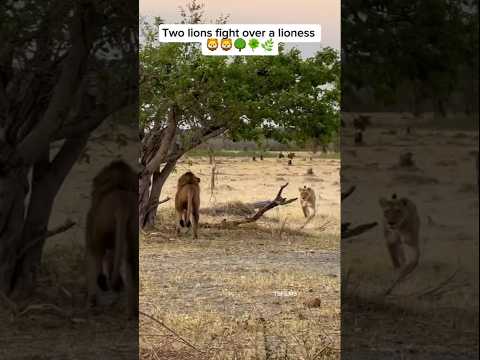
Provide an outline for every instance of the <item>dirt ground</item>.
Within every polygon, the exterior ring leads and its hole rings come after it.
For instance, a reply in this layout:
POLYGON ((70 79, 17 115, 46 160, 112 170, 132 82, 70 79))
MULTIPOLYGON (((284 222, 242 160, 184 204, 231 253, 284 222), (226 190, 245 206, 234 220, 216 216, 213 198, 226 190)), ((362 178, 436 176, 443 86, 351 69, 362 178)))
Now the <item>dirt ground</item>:
POLYGON ((85 311, 86 288, 84 272, 84 232, 85 216, 89 206, 91 181, 101 168, 117 158, 122 158, 135 166, 138 154, 138 130, 106 123, 91 136, 86 151, 67 178, 58 195, 54 205, 49 228, 52 229, 64 224, 68 218, 77 224, 66 232, 48 239, 46 243, 37 289, 33 297, 24 303, 16 304, 10 303, 0 296, 0 359, 29 360, 52 359, 56 360, 73 359, 121 359, 130 360, 138 356, 138 330, 136 325, 126 321, 124 296, 118 299, 107 293, 97 311, 89 313, 85 311), (113 306, 107 306, 114 301, 113 306))
POLYGON ((202 191, 199 240, 193 241, 189 233, 176 237, 174 233, 174 217, 173 200, 160 206, 157 230, 142 236, 140 252, 141 279, 140 300, 141 311, 158 319, 163 325, 141 315, 140 340, 142 359, 329 359, 338 358, 340 327, 339 188, 339 160, 315 157, 311 161, 309 153, 298 154, 291 167, 287 165, 288 159, 267 158, 263 161, 242 157, 216 158, 217 173, 215 190, 211 192, 211 165, 206 157, 192 157, 183 159, 165 185, 162 197, 174 198, 177 178, 187 170, 191 170, 200 177, 202 191), (303 230, 304 218, 298 201, 272 210, 256 223, 225 229, 208 226, 222 221, 242 218, 251 214, 248 204, 258 201, 274 199, 280 186, 289 183, 283 195, 288 198, 298 197, 298 187, 306 185, 313 187, 317 195, 317 216, 303 230), (313 169, 313 175, 306 175, 309 168, 313 169))
POLYGON ((393 359, 464 359, 471 359, 478 350, 478 196, 476 158, 478 154, 478 131, 433 130, 425 126, 413 128, 410 134, 406 134, 406 127, 410 122, 398 115, 396 124, 378 114, 372 126, 364 134, 365 145, 354 146, 353 131, 348 126, 342 133, 342 189, 356 184, 357 189, 342 205, 342 220, 357 224, 381 220, 381 211, 378 201, 380 196, 389 197, 394 193, 399 197, 407 197, 416 203, 420 218, 421 256, 418 268, 386 298, 381 294, 392 281, 393 271, 380 226, 355 238, 349 239, 342 244, 342 270, 344 275, 342 285, 342 344, 344 350, 351 352, 351 359, 374 358, 380 354, 393 359), (414 166, 399 166, 399 157, 407 152, 413 153, 414 166))

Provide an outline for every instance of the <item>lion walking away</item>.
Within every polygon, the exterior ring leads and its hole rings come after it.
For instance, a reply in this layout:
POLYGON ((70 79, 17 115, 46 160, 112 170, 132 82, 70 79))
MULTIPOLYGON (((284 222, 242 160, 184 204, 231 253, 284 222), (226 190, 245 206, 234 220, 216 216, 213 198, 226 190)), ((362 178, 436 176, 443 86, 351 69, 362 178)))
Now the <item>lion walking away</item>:
POLYGON ((179 234, 182 227, 190 227, 193 223, 193 238, 197 240, 198 236, 199 210, 200 204, 200 179, 193 174, 192 172, 188 171, 179 178, 177 188, 177 192, 175 198, 176 222, 176 233, 179 234))
POLYGON ((114 161, 100 171, 93 181, 91 205, 87 215, 86 234, 86 265, 88 296, 88 305, 95 306, 97 301, 97 285, 105 291, 109 286, 117 292, 125 286, 127 292, 128 314, 129 319, 137 315, 138 309, 138 212, 137 204, 138 194, 138 176, 129 165, 122 161, 114 161))

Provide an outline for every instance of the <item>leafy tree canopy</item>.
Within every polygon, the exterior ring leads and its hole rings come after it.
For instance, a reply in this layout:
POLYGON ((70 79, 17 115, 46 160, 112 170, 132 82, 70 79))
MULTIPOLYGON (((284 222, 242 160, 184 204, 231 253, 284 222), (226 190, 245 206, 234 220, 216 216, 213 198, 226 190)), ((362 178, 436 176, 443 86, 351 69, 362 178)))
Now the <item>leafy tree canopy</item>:
POLYGON ((458 80, 459 72, 466 59, 478 58, 478 9, 474 1, 424 0, 409 1, 399 0, 390 1, 368 0, 342 2, 342 36, 347 40, 342 44, 343 60, 345 66, 344 83, 344 92, 367 86, 372 87, 378 97, 390 102, 394 100, 392 91, 407 79, 425 88, 428 94, 435 96, 448 96, 458 80))
POLYGON ((338 53, 329 47, 324 49, 311 58, 303 59, 298 49, 286 50, 281 47, 279 56, 269 57, 224 57, 202 56, 200 48, 193 44, 167 44, 157 45, 153 41, 144 43, 140 52, 140 116, 142 126, 147 129, 166 121, 170 109, 175 106, 181 115, 178 127, 186 133, 207 127, 225 128, 233 139, 260 140, 265 137, 284 142, 294 142, 305 145, 307 141, 328 142, 335 135, 339 125, 339 98, 340 65, 338 53))

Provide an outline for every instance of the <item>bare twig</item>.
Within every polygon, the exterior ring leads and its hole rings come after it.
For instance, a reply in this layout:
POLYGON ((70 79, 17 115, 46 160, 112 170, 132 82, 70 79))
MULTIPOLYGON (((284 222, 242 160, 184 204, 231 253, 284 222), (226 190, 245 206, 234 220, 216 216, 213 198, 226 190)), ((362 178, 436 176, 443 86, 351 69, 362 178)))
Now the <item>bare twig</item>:
POLYGON ((10 299, 4 292, 0 291, 0 298, 5 304, 8 307, 12 314, 16 315, 18 312, 18 308, 17 304, 10 299))
POLYGON ((213 161, 213 165, 211 169, 211 175, 210 192, 211 198, 213 197, 215 188, 216 172, 216 165, 213 161))
POLYGON ((321 225, 317 228, 318 229, 316 230, 321 232, 326 230, 328 226, 329 225, 333 222, 330 220, 328 220, 326 221, 321 225))
POLYGON ((56 305, 46 303, 48 304, 33 304, 28 306, 19 313, 18 316, 21 316, 26 314, 32 311, 47 311, 49 310, 65 318, 69 318, 70 314, 56 305))
POLYGON ((176 332, 161 321, 150 315, 139 310, 139 314, 144 316, 164 328, 172 334, 181 342, 184 344, 200 353, 204 353, 205 352, 201 350, 196 347, 188 341, 182 337, 176 332))
MULTIPOLYGON (((350 223, 341 223, 341 239, 346 239, 355 236, 359 235, 367 231, 376 226, 377 226, 377 222, 373 222, 369 223, 363 224, 357 226, 353 228, 350 228, 350 223)), ((342 201, 349 197, 355 190, 357 186, 352 186, 346 191, 341 193, 341 199, 342 201)))
POLYGON ((170 200, 172 199, 169 197, 168 197, 164 199, 159 201, 158 204, 159 205, 160 205, 169 201, 170 200))
POLYGON ((343 200, 350 196, 355 190, 356 188, 356 186, 351 186, 346 192, 342 192, 341 195, 341 200, 343 200))
POLYGON ((171 200, 171 198, 169 197, 165 198, 165 199, 154 202, 151 206, 147 208, 147 212, 146 213, 150 212, 152 210, 156 207, 171 200))
POLYGON ((222 227, 236 226, 249 223, 255 222, 259 219, 268 211, 276 207, 281 206, 287 205, 297 200, 299 198, 287 199, 281 196, 284 189, 288 186, 288 182, 285 185, 281 186, 274 200, 271 201, 259 210, 252 216, 241 220, 231 221, 224 220, 218 225, 222 227))
POLYGON ((399 276, 397 277, 386 291, 385 290, 384 296, 389 296, 392 292, 400 283, 404 282, 407 278, 411 276, 411 275, 418 267, 418 262, 416 263, 410 267, 410 263, 405 266, 401 268, 401 272, 399 276))
POLYGON ((349 228, 350 224, 346 223, 342 224, 341 238, 344 239, 359 235, 369 230, 378 225, 377 221, 376 222, 368 223, 360 225, 357 226, 351 229, 349 228))
POLYGON ((434 293, 441 289, 442 288, 446 285, 452 280, 454 279, 457 274, 459 270, 459 266, 457 266, 450 276, 448 276, 445 280, 441 282, 436 286, 420 294, 419 297, 423 297, 434 293))
POLYGON ((400 295, 395 295, 395 297, 410 297, 415 296, 419 298, 420 298, 437 293, 440 290, 453 280, 457 274, 459 270, 459 265, 457 265, 457 266, 451 274, 435 286, 422 291, 412 293, 404 295, 398 294, 400 295))
POLYGON ((65 232, 75 225, 77 224, 70 219, 66 219, 68 220, 64 224, 46 232, 44 236, 44 234, 39 235, 31 241, 25 245, 25 247, 17 254, 16 258, 17 260, 22 258, 31 248, 35 246, 40 242, 48 238, 59 234, 65 232))
POLYGON ((283 233, 284 232, 285 228, 285 227, 288 219, 289 218, 285 217, 284 221, 283 221, 279 230, 279 232, 278 236, 281 241, 283 233))
POLYGON ((75 225, 77 224, 70 219, 67 219, 65 223, 62 225, 57 227, 57 228, 47 231, 46 238, 48 238, 67 231, 68 230, 75 225))

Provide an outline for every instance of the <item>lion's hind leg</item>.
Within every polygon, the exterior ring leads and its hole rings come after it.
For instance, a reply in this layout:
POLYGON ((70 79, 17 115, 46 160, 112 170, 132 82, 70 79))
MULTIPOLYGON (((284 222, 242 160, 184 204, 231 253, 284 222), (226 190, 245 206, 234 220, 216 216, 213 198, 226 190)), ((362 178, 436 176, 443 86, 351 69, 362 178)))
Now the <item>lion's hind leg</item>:
POLYGON ((392 243, 387 244, 392 263, 395 269, 397 269, 401 267, 405 262, 405 255, 403 249, 403 248, 400 242, 396 242, 392 243))
POLYGON ((199 214, 198 210, 194 210, 192 213, 193 225, 193 238, 196 239, 198 238, 198 230, 199 218, 199 214))
POLYGON ((87 256, 86 260, 87 264, 87 306, 91 307, 96 306, 97 302, 97 284, 98 278, 101 273, 102 265, 102 257, 98 254, 93 253, 93 252, 90 248, 87 252, 87 256))
POLYGON ((175 225, 176 229, 176 233, 177 237, 181 232, 181 228, 184 227, 184 217, 183 215, 184 211, 178 211, 177 209, 176 214, 176 223, 175 225))

